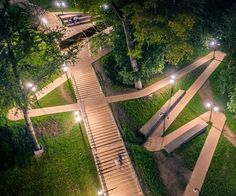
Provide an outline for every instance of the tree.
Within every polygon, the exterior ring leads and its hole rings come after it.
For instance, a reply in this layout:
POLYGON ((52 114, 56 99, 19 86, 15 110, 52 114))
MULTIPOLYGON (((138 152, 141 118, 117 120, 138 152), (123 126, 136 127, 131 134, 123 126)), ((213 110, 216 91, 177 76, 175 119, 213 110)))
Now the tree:
MULTIPOLYGON (((110 7, 111 7, 113 11, 112 15, 113 14, 115 13, 117 17, 111 17, 113 18, 113 22, 117 23, 117 18, 118 18, 120 23, 121 23, 125 36, 126 44, 127 46, 130 63, 132 70, 134 73, 138 72, 139 68, 136 57, 131 54, 133 54, 132 49, 133 51, 135 43, 134 45, 133 35, 131 30, 129 21, 124 14, 115 1, 111 1, 104 3, 104 1, 95 0, 93 1, 88 1, 78 0, 80 6, 87 11, 88 11, 92 14, 94 14, 94 17, 103 14, 105 17, 107 13, 103 13, 110 7)), ((134 82, 135 88, 140 89, 142 88, 142 83, 139 77, 133 80, 135 81, 134 82)))
MULTIPOLYGON (((95 19, 100 21, 102 20, 114 27, 113 36, 118 36, 121 26, 126 38, 127 51, 132 69, 133 73, 132 75, 128 73, 128 68, 124 66, 122 71, 116 72, 128 80, 132 78, 135 80, 142 80, 157 72, 161 72, 166 63, 176 65, 182 61, 189 59, 193 51, 193 44, 192 40, 195 36, 192 31, 195 23, 195 17, 198 13, 196 10, 194 14, 192 14, 190 9, 195 10, 196 0, 189 2, 176 1, 170 0, 166 1, 158 0, 148 0, 142 1, 136 0, 120 1, 114 0, 110 1, 94 0, 86 1, 78 0, 80 6, 93 14, 95 19), (149 57, 150 53, 155 53, 155 58, 149 57), (150 62, 152 60, 157 64, 150 62)), ((113 52, 115 57, 120 51, 117 50, 113 52)), ((113 42, 113 49, 115 49, 115 45, 113 42)))
POLYGON ((8 105, 15 106, 23 112, 25 122, 31 137, 33 145, 35 151, 41 149, 34 130, 33 125, 29 116, 29 107, 34 100, 32 97, 31 86, 26 86, 27 82, 32 81, 39 86, 44 82, 49 79, 52 74, 57 71, 61 64, 66 61, 69 60, 73 61, 77 51, 76 47, 68 49, 65 53, 61 53, 58 43, 62 37, 62 30, 52 31, 51 30, 43 31, 39 30, 37 18, 37 9, 29 5, 15 5, 17 4, 10 5, 8 0, 4 0, 0 12, 0 105, 8 105))

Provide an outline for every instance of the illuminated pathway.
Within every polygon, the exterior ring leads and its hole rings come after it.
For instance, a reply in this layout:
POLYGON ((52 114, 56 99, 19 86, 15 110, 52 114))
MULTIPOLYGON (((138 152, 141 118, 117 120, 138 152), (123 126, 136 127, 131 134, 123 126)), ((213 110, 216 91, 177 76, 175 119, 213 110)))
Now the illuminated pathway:
MULTIPOLYGON (((51 107, 38 109, 34 109, 30 110, 30 116, 37 116, 63 112, 81 110, 88 137, 100 179, 105 195, 120 196, 143 195, 142 191, 120 134, 110 108, 109 103, 139 98, 154 93, 163 87, 169 84, 170 77, 165 78, 148 87, 136 92, 121 95, 105 97, 102 91, 96 75, 91 64, 102 56, 108 51, 101 51, 99 55, 95 57, 90 57, 87 47, 83 47, 79 55, 80 59, 75 66, 70 68, 70 74, 77 99, 77 103, 64 106, 51 107), (120 157, 121 163, 117 164, 117 157, 120 157)), ((187 196, 199 193, 193 193, 194 188, 200 190, 203 183, 211 161, 225 121, 225 117, 222 113, 214 114, 212 118, 213 125, 206 140, 184 194, 187 196)), ((210 64, 189 89, 180 101, 169 114, 170 118, 166 124, 166 128, 173 122, 205 82, 218 66, 223 59, 225 54, 221 52, 216 52, 216 60, 213 60, 210 64)), ((144 147, 152 151, 161 150, 164 144, 176 137, 182 131, 179 129, 165 137, 160 137, 160 125, 149 138, 144 147)), ((176 80, 181 78, 205 63, 212 59, 212 53, 209 54, 186 67, 176 72, 176 80)), ((37 97, 41 98, 67 80, 64 75, 43 89, 41 93, 37 93, 37 97)), ((13 115, 14 108, 8 114, 9 120, 18 120, 23 118, 22 114, 13 115)), ((210 113, 206 113, 201 116, 201 119, 207 119, 210 113)), ((186 130, 182 129, 183 133, 186 130)))
MULTIPOLYGON (((219 65, 224 58, 225 54, 221 52, 216 52, 216 59, 218 60, 213 60, 208 66, 197 79, 186 92, 184 96, 182 98, 177 104, 168 114, 169 119, 165 119, 165 129, 167 129, 174 121, 187 105, 204 84, 211 75, 219 65)), ((153 151, 158 151, 160 148, 162 143, 162 139, 161 135, 163 131, 163 122, 156 127, 156 128, 152 135, 150 136, 145 144, 145 146, 148 150, 153 151)))

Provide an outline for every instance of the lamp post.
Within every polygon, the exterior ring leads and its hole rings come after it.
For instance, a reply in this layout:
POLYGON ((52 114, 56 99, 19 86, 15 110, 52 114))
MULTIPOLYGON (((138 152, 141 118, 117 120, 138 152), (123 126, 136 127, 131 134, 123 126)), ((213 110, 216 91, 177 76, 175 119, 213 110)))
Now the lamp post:
POLYGON ((37 88, 33 83, 30 82, 26 84, 27 87, 29 91, 33 92, 34 97, 38 106, 40 106, 40 105, 35 92, 36 92, 37 88))
POLYGON ((170 79, 169 83, 171 86, 170 98, 170 100, 173 94, 174 87, 175 81, 176 76, 175 75, 171 75, 171 79, 170 79))
POLYGON ((206 106, 209 110, 210 108, 210 113, 209 122, 211 122, 212 115, 213 111, 215 112, 219 111, 219 108, 213 103, 207 103, 206 106))
POLYGON ((66 74, 67 80, 69 80, 68 71, 69 70, 67 64, 65 63, 63 63, 62 68, 63 72, 66 74))
POLYGON ((166 112, 162 112, 161 111, 160 116, 162 116, 163 120, 163 128, 161 136, 164 134, 166 127, 166 119, 169 119, 169 117, 167 113, 166 112))
POLYGON ((102 196, 103 195, 103 191, 101 190, 102 189, 98 190, 98 196, 102 196))
POLYGON ((200 193, 200 190, 198 188, 194 188, 193 191, 195 193, 200 193))
POLYGON ((215 59, 215 53, 218 45, 219 47, 220 45, 217 41, 216 39, 212 39, 209 44, 209 46, 213 51, 213 59, 215 59))
POLYGON ((63 14, 63 8, 67 7, 66 6, 65 2, 64 2, 60 0, 61 1, 56 1, 56 6, 60 8, 61 10, 62 16, 63 14))
POLYGON ((81 134, 82 136, 83 134, 82 135, 82 130, 81 123, 82 119, 81 115, 79 111, 74 111, 75 122, 76 121, 78 123, 81 134))

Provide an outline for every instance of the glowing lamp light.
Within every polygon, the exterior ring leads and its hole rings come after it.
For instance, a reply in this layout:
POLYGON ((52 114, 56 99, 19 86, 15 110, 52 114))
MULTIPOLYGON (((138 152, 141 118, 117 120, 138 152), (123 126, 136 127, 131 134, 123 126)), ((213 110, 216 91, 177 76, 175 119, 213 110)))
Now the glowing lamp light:
POLYGON ((77 122, 81 122, 82 120, 82 118, 79 111, 74 111, 75 121, 77 122))
POLYGON ((79 115, 75 117, 76 122, 81 122, 82 119, 80 115, 79 115))
POLYGON ((31 83, 27 83, 27 87, 30 88, 34 87, 33 86, 33 84, 31 83))
POLYGON ((106 3, 102 5, 103 9, 106 10, 109 8, 108 3, 107 5, 106 3))
POLYGON ((31 89, 31 90, 35 92, 37 89, 34 85, 31 89))
POLYGON ((101 190, 98 191, 98 196, 99 196, 103 195, 103 191, 101 190))
POLYGON ((62 7, 66 7, 66 4, 63 2, 61 2, 62 7))
POLYGON ((62 69, 65 73, 66 72, 68 71, 68 67, 62 67, 62 69))
POLYGON ((211 108, 211 103, 207 103, 206 106, 207 108, 211 108))
POLYGON ((174 79, 170 79, 169 83, 172 84, 176 83, 175 82, 175 80, 174 79))
POLYGON ((210 44, 211 46, 215 46, 216 44, 216 42, 215 41, 211 41, 210 44))
POLYGON ((79 115, 79 111, 74 111, 74 115, 77 116, 79 115))
POLYGON ((171 78, 174 79, 177 77, 175 75, 171 75, 171 78))
POLYGON ((219 108, 217 107, 215 107, 212 109, 216 112, 220 111, 219 110, 219 108))

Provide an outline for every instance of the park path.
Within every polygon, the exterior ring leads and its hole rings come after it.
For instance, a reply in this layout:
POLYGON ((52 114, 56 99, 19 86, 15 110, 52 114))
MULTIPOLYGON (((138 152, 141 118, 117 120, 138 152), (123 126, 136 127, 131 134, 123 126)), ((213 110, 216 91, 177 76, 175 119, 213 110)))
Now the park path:
MULTIPOLYGON (((194 96, 204 84, 219 65, 224 58, 225 54, 225 53, 217 51, 216 54, 216 59, 212 61, 199 77, 197 79, 186 92, 185 94, 175 107, 167 114, 169 118, 165 120, 165 130, 163 130, 163 121, 158 125, 152 134, 147 140, 145 144, 145 148, 151 151, 159 151, 161 148, 163 141, 163 137, 160 137, 164 134, 163 133, 174 121, 187 105, 194 96)), ((176 77, 178 77, 178 74, 176 74, 176 77)))
MULTIPOLYGON (((190 196, 199 195, 200 191, 205 179, 208 170, 213 157, 215 151, 220 137, 225 125, 226 119, 225 115, 222 113, 217 112, 213 112, 211 119, 212 125, 199 156, 192 173, 189 181, 186 187, 184 194, 186 196, 190 196), (195 188, 198 191, 194 191, 195 188)), ((163 140, 162 144, 159 150, 163 150, 165 146, 186 132, 195 125, 202 122, 208 122, 209 120, 210 115, 210 111, 203 114, 184 125, 162 138, 163 140)))
POLYGON ((120 196, 143 195, 142 191, 137 178, 127 151, 117 126, 109 105, 106 100, 99 83, 94 70, 91 64, 97 59, 109 52, 108 50, 102 50, 96 58, 88 56, 88 48, 84 47, 80 52, 80 59, 71 70, 73 84, 76 96, 78 101, 81 105, 81 111, 94 158, 98 172, 103 188, 105 195, 120 196), (122 164, 117 166, 118 155, 120 155, 122 160, 122 164))
MULTIPOLYGON (((209 132, 197 161, 194 168, 191 176, 184 193, 185 196, 192 196, 199 195, 202 186, 213 157, 215 151, 220 137, 225 124, 226 118, 224 114, 220 113, 214 112, 211 119, 212 123, 212 127, 209 132), (198 191, 194 191, 194 189, 196 190, 198 191)), ((205 121, 208 121, 210 113, 211 112, 208 112, 198 117, 205 121)))
MULTIPOLYGON (((135 99, 147 96, 151 94, 156 92, 167 85, 169 85, 169 82, 171 78, 171 76, 169 76, 145 88, 135 92, 118 95, 110 96, 106 97, 108 102, 110 103, 124 101, 135 99)), ((203 57, 197 60, 191 64, 180 70, 175 73, 174 73, 176 77, 176 80, 180 79, 184 76, 201 66, 212 59, 213 55, 213 52, 210 52, 210 53, 203 57)), ((220 52, 218 52, 218 57, 220 52)))
MULTIPOLYGON (((58 106, 48 107, 33 109, 29 110, 29 115, 30 117, 34 117, 48 115, 65 112, 69 112, 76 111, 80 110, 80 105, 77 103, 73 104, 71 104, 58 106)), ((14 108, 13 108, 8 112, 7 117, 7 118, 13 121, 22 120, 24 117, 22 111, 17 110, 14 108)))

